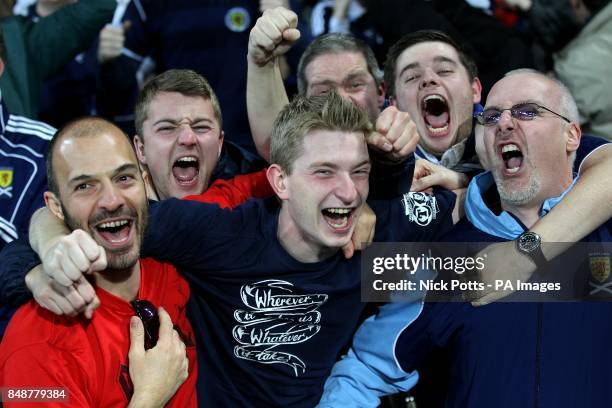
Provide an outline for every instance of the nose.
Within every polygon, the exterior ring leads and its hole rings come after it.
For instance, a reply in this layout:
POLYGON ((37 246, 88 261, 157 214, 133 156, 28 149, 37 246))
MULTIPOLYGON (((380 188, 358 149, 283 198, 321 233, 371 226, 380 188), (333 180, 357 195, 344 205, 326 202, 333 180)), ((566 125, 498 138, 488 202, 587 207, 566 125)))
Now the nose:
POLYGON ((180 129, 180 132, 178 138, 178 142, 180 145, 189 146, 195 145, 197 139, 195 134, 192 129, 190 125, 186 124, 188 125, 182 125, 180 129))
POLYGON ((110 212, 112 212, 120 208, 124 204, 124 200, 122 195, 118 191, 116 187, 110 181, 102 186, 101 194, 98 202, 98 206, 110 212))
POLYGON ((512 112, 508 109, 501 112, 499 122, 498 120, 497 126, 500 131, 505 132, 512 131, 515 127, 515 120, 512 116, 511 113, 512 112))
POLYGON ((439 83, 439 78, 438 76, 432 69, 428 68, 429 69, 425 69, 422 75, 420 84, 421 88, 426 88, 430 86, 438 85, 439 83))
POLYGON ((355 202, 358 196, 358 193, 355 182, 348 173, 346 174, 339 175, 335 191, 335 195, 345 204, 351 204, 355 202))

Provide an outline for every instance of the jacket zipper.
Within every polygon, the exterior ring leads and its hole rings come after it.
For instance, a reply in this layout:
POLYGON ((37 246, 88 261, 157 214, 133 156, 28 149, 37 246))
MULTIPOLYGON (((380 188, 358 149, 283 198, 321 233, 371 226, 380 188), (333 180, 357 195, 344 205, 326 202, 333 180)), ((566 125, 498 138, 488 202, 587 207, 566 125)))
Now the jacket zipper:
POLYGON ((535 375, 534 404, 534 408, 539 408, 539 401, 541 374, 541 346, 543 312, 543 304, 538 302, 537 307, 537 313, 536 344, 535 367, 535 375))

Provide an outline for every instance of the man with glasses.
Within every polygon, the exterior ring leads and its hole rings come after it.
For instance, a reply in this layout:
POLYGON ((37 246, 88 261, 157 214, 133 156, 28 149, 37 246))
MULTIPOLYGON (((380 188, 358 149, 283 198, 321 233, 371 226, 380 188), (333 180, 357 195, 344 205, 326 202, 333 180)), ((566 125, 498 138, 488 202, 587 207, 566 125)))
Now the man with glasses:
POLYGON ((195 386, 197 371, 193 332, 185 313, 190 288, 172 266, 149 259, 138 259, 147 218, 147 205, 144 185, 135 155, 125 134, 115 126, 101 119, 88 118, 71 122, 58 132, 51 141, 47 162, 49 190, 45 194, 46 205, 53 214, 63 220, 71 230, 83 230, 94 238, 85 251, 95 259, 96 269, 90 277, 103 303, 91 320, 81 317, 58 316, 30 301, 19 309, 9 324, 0 348, 0 383, 3 387, 3 403, 10 407, 12 403, 69 402, 70 406, 162 406, 168 403, 173 407, 197 406, 195 386), (25 398, 16 390, 25 388, 40 391, 25 398), (56 393, 41 392, 53 388, 57 389, 56 393))
MULTIPOLYGON (((449 356, 444 367, 437 367, 449 381, 445 391, 443 383, 438 383, 436 393, 445 393, 445 407, 511 407, 536 405, 562 407, 588 406, 603 407, 612 405, 612 398, 606 387, 612 380, 609 363, 612 359, 612 324, 609 318, 612 308, 609 302, 542 303, 538 302, 498 302, 477 308, 466 302, 442 303, 418 303, 398 305, 382 319, 368 319, 357 332, 350 354, 334 367, 320 406, 335 407, 340 403, 352 406, 375 406, 381 395, 409 389, 418 381, 417 373, 430 356, 440 352, 449 356), (382 343, 379 338, 394 338, 393 342, 382 343)), ((581 138, 576 105, 566 87, 542 74, 528 70, 518 70, 509 73, 492 88, 485 108, 477 120, 483 124, 479 156, 487 162, 490 171, 477 175, 470 183, 465 204, 466 216, 444 239, 449 242, 498 242, 517 239, 520 256, 537 265, 559 266, 546 271, 556 275, 571 274, 583 286, 599 277, 590 270, 568 270, 562 260, 550 262, 548 248, 540 246, 539 237, 527 231, 557 205, 567 205, 568 191, 580 192, 573 166, 581 138)), ((602 221, 582 242, 612 242, 612 222, 606 209, 593 211, 583 222, 602 221)), ((609 154, 609 150, 600 147, 593 155, 609 154)), ((610 185, 610 180, 601 178, 602 185, 610 185)), ((602 262, 611 265, 609 255, 602 262)), ((609 276, 601 275, 598 279, 609 280, 609 276)))

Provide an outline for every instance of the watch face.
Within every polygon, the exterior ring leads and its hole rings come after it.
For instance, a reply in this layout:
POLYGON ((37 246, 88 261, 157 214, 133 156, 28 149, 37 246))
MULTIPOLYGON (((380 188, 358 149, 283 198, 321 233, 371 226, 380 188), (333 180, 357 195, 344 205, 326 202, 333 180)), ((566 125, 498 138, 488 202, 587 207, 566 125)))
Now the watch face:
POLYGON ((520 249, 527 252, 531 252, 538 248, 540 244, 540 238, 537 234, 530 232, 521 235, 519 239, 519 243, 520 249))

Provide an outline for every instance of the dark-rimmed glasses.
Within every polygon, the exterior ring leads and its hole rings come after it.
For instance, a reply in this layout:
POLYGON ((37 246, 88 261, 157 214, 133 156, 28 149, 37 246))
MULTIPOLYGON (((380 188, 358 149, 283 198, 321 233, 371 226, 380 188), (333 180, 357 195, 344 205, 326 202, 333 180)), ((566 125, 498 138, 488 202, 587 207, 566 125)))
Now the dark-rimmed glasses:
POLYGON ((513 118, 524 121, 532 120, 541 115, 541 110, 554 114, 568 123, 572 122, 568 118, 545 107, 536 103, 521 103, 515 105, 510 108, 503 109, 493 108, 486 109, 475 116, 478 123, 484 126, 492 126, 497 124, 501 118, 502 113, 507 110, 508 110, 513 118))
POLYGON ((142 321, 145 333, 145 351, 154 347, 158 341, 160 322, 157 310, 151 302, 147 300, 135 300, 130 302, 136 314, 140 319, 142 321))

